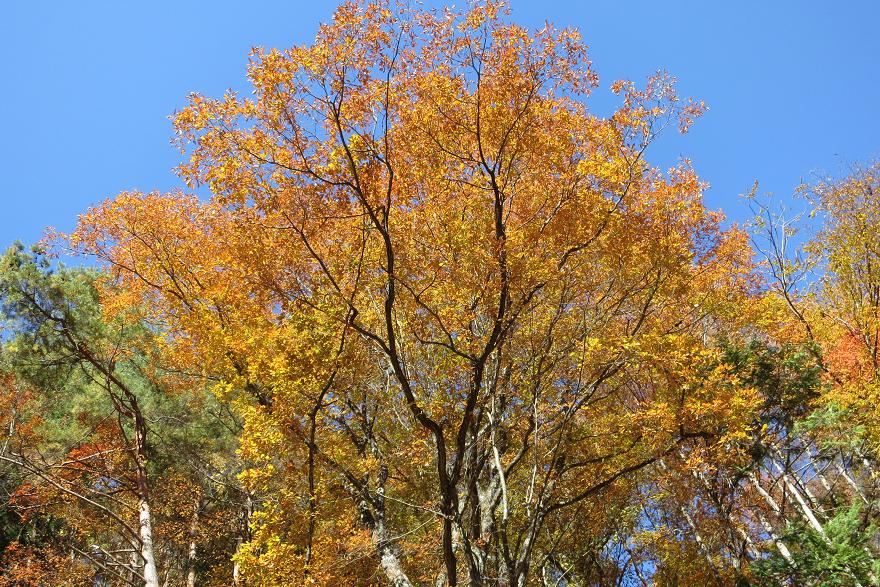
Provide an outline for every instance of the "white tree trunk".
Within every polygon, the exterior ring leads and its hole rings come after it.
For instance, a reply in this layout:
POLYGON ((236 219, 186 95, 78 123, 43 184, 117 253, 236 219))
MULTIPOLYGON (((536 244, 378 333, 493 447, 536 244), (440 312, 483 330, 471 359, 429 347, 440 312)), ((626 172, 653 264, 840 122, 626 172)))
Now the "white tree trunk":
POLYGON ((857 484, 855 480, 846 470, 845 466, 836 459, 833 462, 840 476, 843 477, 863 503, 868 504, 868 500, 862 491, 861 487, 857 484))
MULTIPOLYGON (((237 558, 233 562, 232 576, 233 580, 233 585, 237 587, 241 584, 240 581, 240 564, 237 558)), ((238 537, 236 541, 236 547, 235 551, 236 555, 239 553, 243 542, 242 538, 238 537)))
POLYGON ((782 478, 788 490, 795 498, 805 518, 817 533, 824 538, 826 538, 826 534, 822 525, 803 496, 787 474, 783 474, 782 478))
POLYGON ((187 572, 186 587, 195 587, 196 583, 197 542, 198 533, 199 513, 201 504, 197 501, 191 518, 189 532, 189 541, 187 557, 187 572))
POLYGON ((159 581, 157 569, 155 561, 150 508, 148 501, 144 499, 139 499, 139 513, 141 548, 141 555, 144 563, 143 570, 144 587, 159 587, 159 581))
MULTIPOLYGON (((235 554, 238 555, 248 535, 250 525, 250 521, 253 511, 253 497, 248 493, 246 499, 245 509, 243 513, 241 526, 239 530, 239 535, 236 541, 236 545, 235 554)), ((240 575, 240 564, 237 555, 234 560, 232 572, 233 581, 233 585, 237 587, 241 584, 240 575)))
POLYGON ((786 562, 793 566, 796 565, 790 551, 784 543, 775 532, 771 524, 760 512, 758 515, 761 523, 768 535, 771 539, 786 562))
POLYGON ((389 584, 392 587, 412 587, 412 584, 402 567, 396 552, 392 541, 388 540, 389 536, 384 521, 383 516, 380 514, 374 521, 371 534, 372 539, 377 548, 377 552, 380 558, 380 566, 385 574, 389 584))

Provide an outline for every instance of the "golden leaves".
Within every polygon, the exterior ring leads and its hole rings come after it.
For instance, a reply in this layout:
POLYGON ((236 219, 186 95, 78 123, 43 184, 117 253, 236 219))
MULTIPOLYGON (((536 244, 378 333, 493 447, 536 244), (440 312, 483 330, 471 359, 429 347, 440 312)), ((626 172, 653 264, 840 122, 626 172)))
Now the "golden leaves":
MULTIPOLYGON (((411 570, 436 566, 437 504, 446 488, 437 488, 438 445, 455 442, 459 428, 481 457, 506 466, 511 519, 526 526, 537 508, 564 501, 641 461, 650 463, 687 433, 711 433, 732 443, 744 429, 752 396, 723 370, 713 368, 706 335, 737 324, 737 309, 750 295, 747 245, 737 231, 723 232, 720 216, 703 208, 702 184, 687 162, 664 173, 642 159, 643 149, 666 124, 690 125, 703 105, 680 102, 669 75, 657 74, 642 91, 627 81, 613 84, 624 105, 608 120, 589 114, 585 100, 597 82, 578 32, 547 27, 532 33, 507 21, 506 4, 490 2, 440 14, 392 4, 344 3, 313 44, 284 51, 255 49, 249 69, 255 99, 193 97, 174 122, 189 159, 180 169, 185 182, 208 187, 212 196, 122 194, 85 215, 72 243, 109 263, 115 279, 105 288, 109 308, 139 307, 152 322, 171 362, 194 367, 223 382, 215 388, 244 421, 239 453, 249 465, 240 480, 267 499, 253 522, 254 538, 239 557, 261 586, 304 573, 306 540, 323 548, 308 570, 312 581, 358 575, 365 550, 386 540, 351 528, 381 514, 406 537, 411 570), (367 544, 348 549, 346 538, 367 544)), ((633 488, 630 478, 609 491, 623 504, 633 488)))

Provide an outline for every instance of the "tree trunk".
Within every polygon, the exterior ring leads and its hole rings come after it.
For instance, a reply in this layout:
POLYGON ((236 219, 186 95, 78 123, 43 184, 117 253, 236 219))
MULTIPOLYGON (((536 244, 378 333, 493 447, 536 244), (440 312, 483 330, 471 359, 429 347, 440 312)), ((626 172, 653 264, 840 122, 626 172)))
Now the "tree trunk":
POLYGON ((784 483, 789 491, 794 497, 806 519, 814 530, 822 537, 826 539, 826 534, 822 525, 814 513, 809 504, 787 474, 784 473, 782 477, 784 483))
MULTIPOLYGON (((246 497, 246 502, 245 509, 242 516, 241 526, 239 530, 239 535, 236 541, 235 555, 238 555, 244 543, 249 535, 249 529, 250 519, 253 509, 253 501, 252 496, 248 493, 246 497)), ((240 563, 237 556, 235 556, 232 569, 233 585, 237 587, 241 585, 240 576, 240 563)))
POLYGON ((868 504, 868 500, 862 491, 861 487, 856 482, 852 476, 847 472, 844 465, 836 459, 832 460, 840 476, 843 477, 863 503, 868 504))
POLYGON ((775 532, 769 521, 760 512, 758 515, 761 523, 768 535, 774 543, 784 560, 791 566, 795 566, 794 560, 790 551, 784 543, 775 532))
POLYGON ((380 560, 380 565, 385 573, 391 587, 412 587, 412 584, 403 570, 400 565, 399 559, 389 546, 384 546, 379 548, 380 560))
POLYGON ((159 587, 159 581, 157 569, 155 561, 150 508, 147 500, 143 496, 139 500, 139 513, 141 548, 141 555, 144 563, 143 570, 144 587, 159 587))
MULTIPOLYGON (((775 532, 771 523, 759 512, 758 515, 761 523, 768 535, 774 543, 782 556, 790 565, 794 566, 794 561, 790 551, 775 532)), ((753 472, 749 472, 748 477, 756 491, 762 496, 778 518, 782 517, 781 508, 774 498, 761 486, 759 481, 753 472)))
POLYGON ((190 520, 189 537, 189 542, 186 565, 187 569, 186 587, 195 587, 196 583, 197 543, 198 526, 201 507, 201 500, 197 500, 190 520))
POLYGON ((697 526, 693 518, 684 506, 679 506, 679 510, 685 519, 693 534, 694 539, 700 552, 704 557, 716 580, 719 585, 723 583, 720 572, 715 562, 712 558, 711 550, 707 546, 699 531, 697 526))
POLYGON ((387 529, 385 525, 384 513, 380 507, 373 511, 365 501, 360 501, 357 506, 363 520, 370 530, 372 541, 379 556, 379 565, 388 580, 389 587, 413 587, 401 564, 393 542, 389 538, 387 529))
POLYGON ((137 584, 142 578, 143 574, 141 570, 142 561, 141 556, 141 549, 140 545, 136 540, 132 539, 130 543, 129 565, 131 570, 131 584, 137 584))
MULTIPOLYGON (((237 587, 241 584, 240 581, 240 564, 237 558, 235 558, 233 564, 232 575, 233 581, 233 585, 237 587)), ((236 545, 235 554, 237 555, 240 551, 243 541, 240 535, 236 540, 236 545)))

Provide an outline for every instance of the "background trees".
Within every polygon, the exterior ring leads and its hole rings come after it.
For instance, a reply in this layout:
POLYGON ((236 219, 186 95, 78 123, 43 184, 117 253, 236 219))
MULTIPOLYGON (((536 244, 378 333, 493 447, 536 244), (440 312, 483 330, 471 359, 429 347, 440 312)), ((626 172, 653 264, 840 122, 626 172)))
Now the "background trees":
MULTIPOLYGON (((14 548, 7 548, 8 564, 22 574, 28 568, 47 577, 29 579, 36 584, 160 584, 159 568, 184 575, 195 571, 200 516, 230 515, 242 493, 234 486, 222 487, 233 472, 222 470, 233 465, 232 443, 235 421, 208 395, 202 380, 165 369, 146 341, 152 336, 142 323, 123 315, 112 317, 102 313, 94 285, 95 271, 53 268, 39 249, 32 255, 16 244, 0 260, 0 296, 4 318, 10 329, 2 357, 7 386, 2 461, 19 484, 9 496, 18 527, 14 548)), ((206 535, 212 540, 236 535, 236 527, 225 521, 220 524, 221 537, 206 535)))

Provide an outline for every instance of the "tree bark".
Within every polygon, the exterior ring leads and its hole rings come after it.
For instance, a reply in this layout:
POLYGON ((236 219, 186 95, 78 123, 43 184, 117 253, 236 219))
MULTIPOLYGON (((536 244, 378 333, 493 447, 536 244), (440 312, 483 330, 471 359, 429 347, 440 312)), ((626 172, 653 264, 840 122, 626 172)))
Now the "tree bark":
POLYGON ((141 496, 139 500, 139 515, 141 547, 141 555, 144 563, 143 572, 143 576, 145 587, 159 587, 159 579, 155 561, 152 530, 151 515, 149 503, 145 496, 141 496))
POLYGON ((195 507, 190 520, 189 537, 189 541, 186 566, 187 572, 186 587, 195 587, 196 583, 196 568, 198 549, 197 539, 199 519, 201 507, 201 501, 196 499, 195 507))
POLYGON ((792 566, 795 566, 794 560, 790 551, 784 543, 775 532, 769 521, 760 512, 758 516, 761 523, 768 535, 775 545, 780 554, 787 563, 792 566))
POLYGON ((253 508, 253 500, 250 494, 247 494, 245 508, 242 517, 241 526, 239 530, 239 535, 236 541, 236 546, 232 572, 233 581, 233 585, 237 587, 241 585, 240 572, 240 563, 237 556, 240 552, 242 547, 248 536, 250 520, 253 508))

